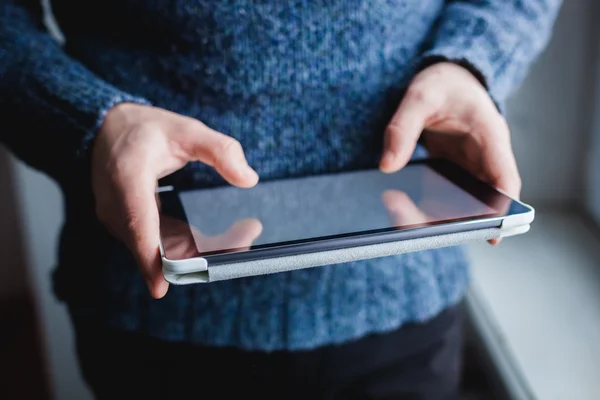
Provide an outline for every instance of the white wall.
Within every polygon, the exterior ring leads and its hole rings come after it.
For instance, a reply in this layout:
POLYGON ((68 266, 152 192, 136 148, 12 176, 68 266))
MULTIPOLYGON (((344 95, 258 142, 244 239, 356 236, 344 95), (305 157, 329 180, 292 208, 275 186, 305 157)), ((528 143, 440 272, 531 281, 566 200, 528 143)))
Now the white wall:
MULTIPOLYGON (((529 201, 571 202, 578 199, 583 186, 581 152, 585 150, 589 120, 588 105, 590 58, 593 0, 571 0, 566 2, 558 22, 555 36, 547 52, 533 69, 529 78, 509 106, 509 118, 514 134, 514 145, 524 182, 524 197, 529 201)), ((55 397, 59 399, 76 399, 85 400, 89 395, 82 383, 76 366, 71 335, 64 308, 55 301, 50 291, 49 274, 56 258, 56 236, 62 219, 61 198, 57 188, 47 179, 17 163, 13 172, 18 185, 17 192, 22 208, 23 235, 27 244, 32 280, 46 333, 45 337, 49 363, 53 378, 55 397)))

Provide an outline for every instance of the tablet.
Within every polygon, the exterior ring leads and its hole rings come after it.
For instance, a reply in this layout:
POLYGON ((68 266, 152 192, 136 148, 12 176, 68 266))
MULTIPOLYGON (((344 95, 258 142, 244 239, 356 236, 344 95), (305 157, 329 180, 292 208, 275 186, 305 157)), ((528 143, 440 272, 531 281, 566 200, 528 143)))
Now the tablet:
POLYGON ((254 188, 244 189, 228 186, 201 189, 169 187, 160 187, 157 193, 161 219, 161 239, 160 248, 165 279, 174 284, 202 283, 306 268, 462 244, 474 240, 486 240, 527 232, 534 217, 533 208, 478 180, 454 164, 440 159, 413 161, 396 173, 386 174, 374 169, 259 182, 254 188))

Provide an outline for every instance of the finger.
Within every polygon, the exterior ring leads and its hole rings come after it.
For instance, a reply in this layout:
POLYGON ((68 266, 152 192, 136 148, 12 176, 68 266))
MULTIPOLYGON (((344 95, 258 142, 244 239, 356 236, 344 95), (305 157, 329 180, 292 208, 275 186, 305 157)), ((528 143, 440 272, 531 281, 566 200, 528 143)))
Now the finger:
POLYGON ((240 143, 236 139, 213 130, 207 127, 198 121, 192 129, 186 131, 185 136, 185 141, 187 145, 190 161, 200 161, 215 168, 223 178, 233 185, 246 188, 254 186, 258 181, 258 174, 249 166, 240 143))
POLYGON ((159 248, 160 234, 160 228, 159 215, 155 198, 155 192, 156 182, 149 176, 138 176, 133 177, 123 176, 117 186, 122 197, 123 211, 125 223, 125 242, 134 255, 151 294, 155 298, 162 298, 168 290, 168 284, 163 275, 159 248))
POLYGON ((387 190, 382 195, 382 200, 392 219, 394 224, 397 226, 401 226, 426 223, 428 220, 427 216, 419 209, 406 193, 398 190, 387 190))
POLYGON ((433 112, 432 106, 422 93, 414 89, 409 90, 401 104, 385 130, 383 155, 380 164, 380 168, 383 172, 388 173, 396 172, 407 164, 411 157, 428 118, 433 112))
POLYGON ((509 129, 505 121, 500 115, 496 114, 488 117, 478 123, 476 129, 482 131, 482 144, 481 149, 483 174, 488 177, 488 182, 504 192, 509 196, 516 199, 520 198, 521 184, 521 180, 512 148, 509 129))
MULTIPOLYGON (((491 115, 480 122, 477 129, 482 131, 482 164, 483 174, 488 177, 488 182, 514 199, 519 199, 521 188, 521 180, 516 161, 511 145, 509 128, 504 119, 498 115, 491 115)), ((502 202, 502 204, 495 204, 496 207, 500 206, 503 209, 497 210, 501 212, 511 204, 508 202, 502 202)), ((502 240, 498 238, 487 241, 493 245, 498 245, 502 240)))

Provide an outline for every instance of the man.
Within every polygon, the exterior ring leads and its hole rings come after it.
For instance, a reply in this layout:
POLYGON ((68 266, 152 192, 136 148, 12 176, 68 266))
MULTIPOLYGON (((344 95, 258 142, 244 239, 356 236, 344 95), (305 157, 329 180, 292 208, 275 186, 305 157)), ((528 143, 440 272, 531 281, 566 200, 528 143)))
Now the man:
POLYGON ((521 184, 501 106, 545 44, 560 5, 560 0, 432 0, 230 1, 182 0, 174 1, 54 0, 53 10, 67 41, 61 48, 44 29, 38 0, 0 0, 0 101, 3 123, 0 137, 20 158, 57 180, 65 196, 66 218, 54 282, 57 295, 67 303, 74 323, 81 366, 86 380, 98 398, 201 397, 214 384, 221 398, 236 392, 281 398, 450 398, 457 397, 460 359, 460 301, 467 286, 467 264, 460 249, 452 248, 204 285, 169 288, 161 273, 158 249, 159 225, 154 193, 158 180, 171 184, 191 183, 200 188, 225 182, 246 188, 266 179, 379 166, 386 173, 402 168, 422 143, 432 155, 447 157, 513 196, 518 196, 521 184))

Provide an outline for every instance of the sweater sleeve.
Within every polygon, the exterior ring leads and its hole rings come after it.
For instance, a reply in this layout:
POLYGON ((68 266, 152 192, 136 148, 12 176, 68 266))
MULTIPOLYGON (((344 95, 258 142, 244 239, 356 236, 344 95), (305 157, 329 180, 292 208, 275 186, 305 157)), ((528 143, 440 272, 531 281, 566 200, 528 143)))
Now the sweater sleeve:
POLYGON ((422 67, 444 60, 458 63, 470 69, 487 88, 491 96, 497 104, 502 105, 510 94, 517 88, 524 78, 530 65, 542 51, 549 39, 552 27, 559 11, 562 0, 449 0, 427 45, 421 63, 422 67))
POLYGON ((127 101, 148 104, 146 100, 124 92, 102 80, 83 65, 67 55, 59 44, 43 26, 43 14, 40 0, 0 0, 0 141, 28 164, 56 178, 62 177, 85 159, 86 152, 107 111, 116 104, 127 101))

